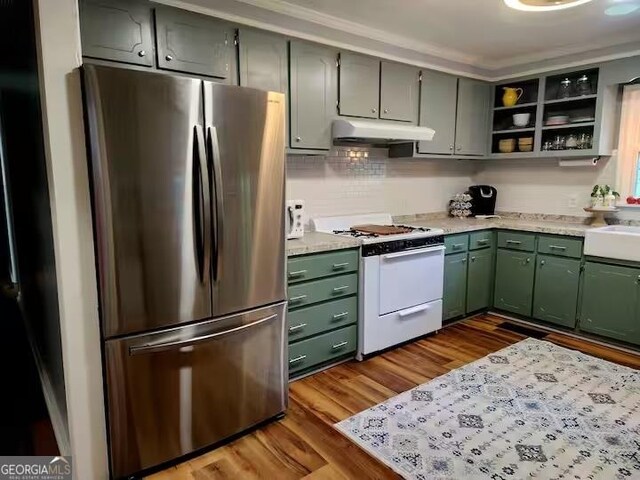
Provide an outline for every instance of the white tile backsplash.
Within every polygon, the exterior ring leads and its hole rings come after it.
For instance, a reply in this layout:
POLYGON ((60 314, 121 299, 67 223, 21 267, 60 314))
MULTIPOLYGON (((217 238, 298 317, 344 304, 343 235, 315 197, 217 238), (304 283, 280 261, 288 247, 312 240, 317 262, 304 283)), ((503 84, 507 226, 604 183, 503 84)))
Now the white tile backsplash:
POLYGON ((386 159, 386 150, 372 149, 336 149, 327 156, 289 156, 287 160, 287 199, 304 199, 307 217, 375 212, 388 212, 394 215, 442 211, 446 209, 450 196, 472 185, 472 177, 475 172, 475 165, 469 161, 417 159, 386 159))
MULTIPOLYGON (((397 215, 445 211, 452 195, 474 184, 490 184, 498 189, 497 210, 530 213, 588 216, 582 209, 589 204, 591 190, 594 184, 615 184, 616 175, 615 158, 602 158, 596 167, 560 167, 555 159, 461 161, 446 159, 386 159, 386 149, 335 149, 327 156, 289 156, 287 160, 288 175, 287 186, 287 199, 305 199, 307 217, 375 212, 386 212, 397 215)), ((618 218, 631 220, 640 219, 640 212, 624 211, 617 214, 618 218)))

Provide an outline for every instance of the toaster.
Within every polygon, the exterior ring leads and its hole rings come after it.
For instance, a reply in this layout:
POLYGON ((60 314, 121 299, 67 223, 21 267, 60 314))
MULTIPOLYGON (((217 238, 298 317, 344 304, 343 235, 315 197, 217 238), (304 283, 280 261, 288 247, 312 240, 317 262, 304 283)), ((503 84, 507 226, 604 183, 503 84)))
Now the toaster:
POLYGON ((286 203, 285 220, 287 227, 286 231, 287 235, 287 239, 301 238, 304 234, 304 200, 288 200, 286 203))

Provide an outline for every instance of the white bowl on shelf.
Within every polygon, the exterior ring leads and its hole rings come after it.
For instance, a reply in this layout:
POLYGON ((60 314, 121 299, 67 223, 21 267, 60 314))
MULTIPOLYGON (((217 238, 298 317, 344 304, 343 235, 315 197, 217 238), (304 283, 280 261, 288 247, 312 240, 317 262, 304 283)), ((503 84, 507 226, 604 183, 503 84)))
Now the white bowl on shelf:
POLYGON ((529 123, 531 115, 531 113, 519 113, 513 115, 513 122, 514 126, 519 127, 525 127, 530 124, 529 123))

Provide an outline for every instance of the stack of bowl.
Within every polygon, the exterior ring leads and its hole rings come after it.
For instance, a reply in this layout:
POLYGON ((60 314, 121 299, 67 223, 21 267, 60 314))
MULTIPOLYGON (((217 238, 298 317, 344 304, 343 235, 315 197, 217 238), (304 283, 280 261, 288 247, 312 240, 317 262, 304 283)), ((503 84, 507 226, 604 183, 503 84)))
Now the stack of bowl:
POLYGON ((516 145, 515 139, 511 138, 507 138, 509 139, 501 139, 498 146, 501 153, 510 153, 514 152, 515 148, 515 143, 516 145))
POLYGON ((518 148, 520 152, 531 152, 533 149, 533 137, 522 137, 518 139, 518 148))

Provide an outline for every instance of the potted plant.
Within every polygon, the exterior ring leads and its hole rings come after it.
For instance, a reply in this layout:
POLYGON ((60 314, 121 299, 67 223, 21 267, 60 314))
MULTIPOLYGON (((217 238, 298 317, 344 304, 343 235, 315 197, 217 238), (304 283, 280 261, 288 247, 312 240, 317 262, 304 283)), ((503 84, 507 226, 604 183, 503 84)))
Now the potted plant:
POLYGON ((604 206, 609 207, 615 207, 618 200, 620 196, 620 194, 612 189, 609 185, 604 185, 601 189, 603 194, 604 200, 604 206))
POLYGON ((600 185, 595 185, 593 188, 591 195, 591 206, 595 208, 598 207, 602 207, 604 204, 604 196, 602 188, 600 185))

